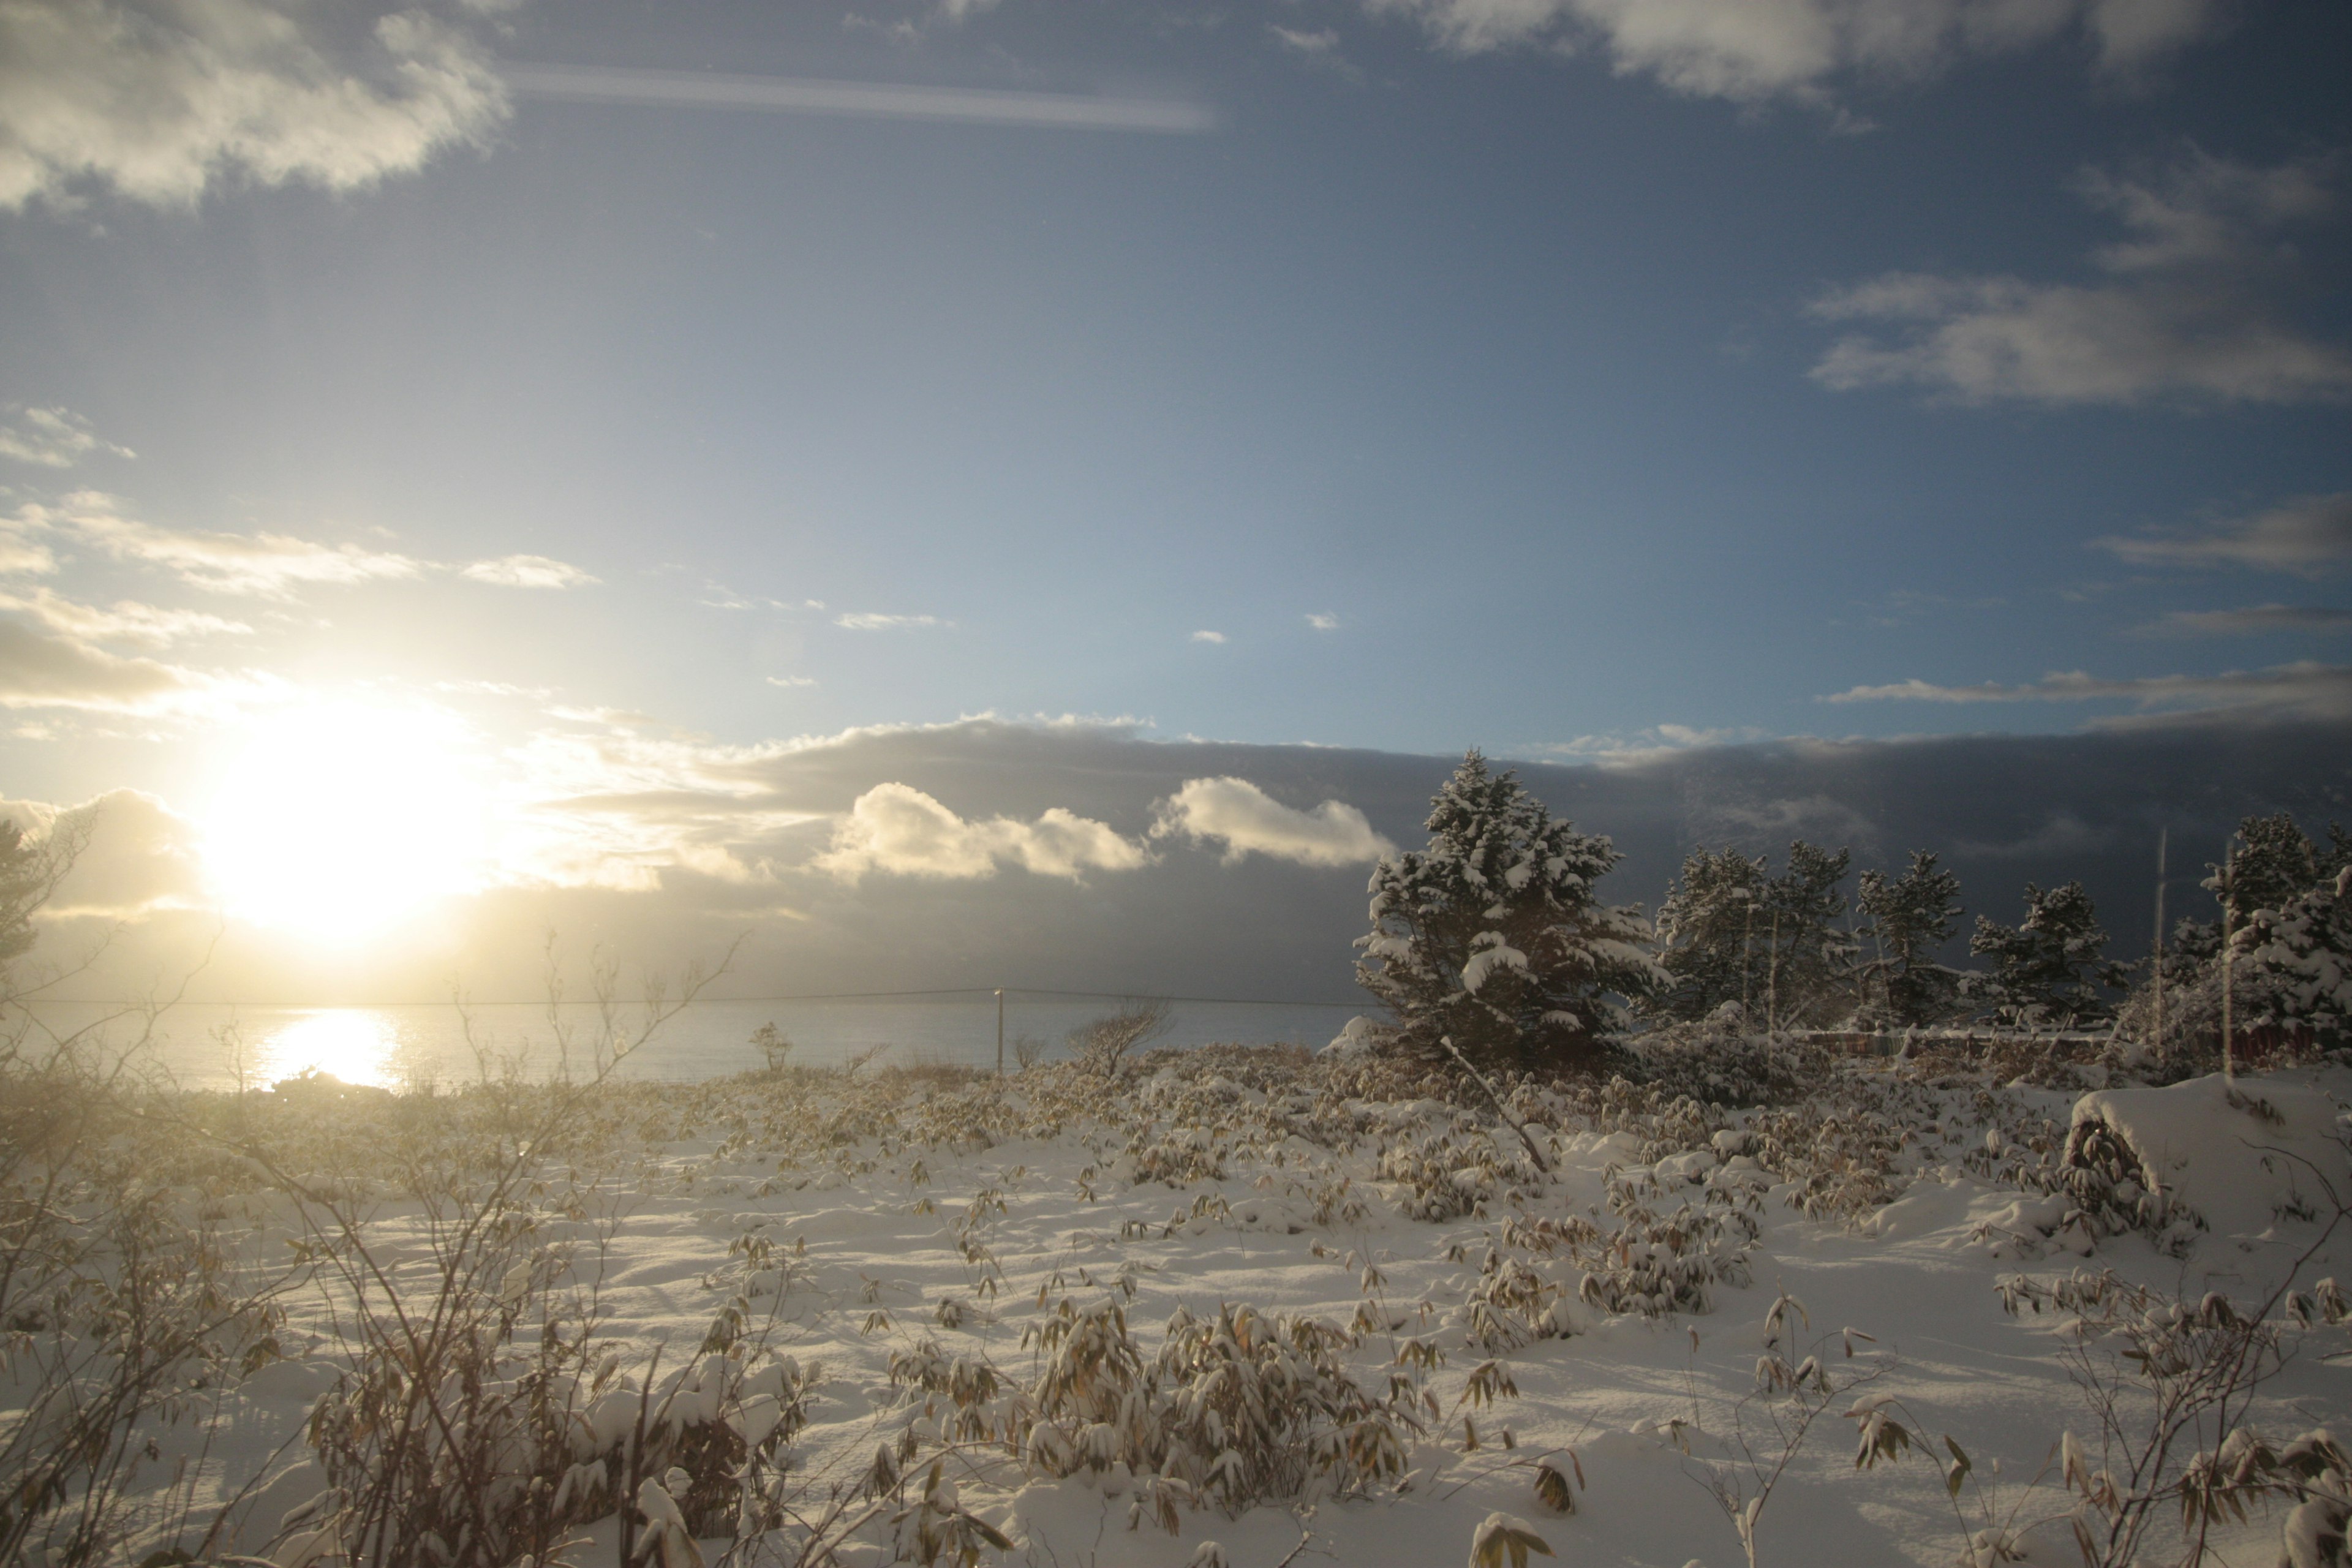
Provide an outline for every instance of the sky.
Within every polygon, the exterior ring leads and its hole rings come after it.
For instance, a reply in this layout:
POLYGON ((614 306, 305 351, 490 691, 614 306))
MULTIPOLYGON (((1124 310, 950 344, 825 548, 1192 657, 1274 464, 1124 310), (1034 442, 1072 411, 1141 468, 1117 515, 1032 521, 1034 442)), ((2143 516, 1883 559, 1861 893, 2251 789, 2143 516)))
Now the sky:
POLYGON ((1863 855, 1942 844, 2000 885, 2084 868, 2135 923, 2157 829, 2214 841, 2246 809, 2352 816, 2352 11, 2313 0, 1282 0, 1264 6, 1032 0, 777 5, 5 0, 0 14, 0 791, 19 818, 93 825, 64 937, 114 931, 112 984, 214 954, 204 984, 254 998, 523 984, 543 927, 667 961, 747 931, 747 984, 1072 983, 1342 993, 1369 860, 1411 837, 1446 759, 1481 745, 1630 854, 1619 896, 1653 904, 1682 850, 1841 830, 1863 855))

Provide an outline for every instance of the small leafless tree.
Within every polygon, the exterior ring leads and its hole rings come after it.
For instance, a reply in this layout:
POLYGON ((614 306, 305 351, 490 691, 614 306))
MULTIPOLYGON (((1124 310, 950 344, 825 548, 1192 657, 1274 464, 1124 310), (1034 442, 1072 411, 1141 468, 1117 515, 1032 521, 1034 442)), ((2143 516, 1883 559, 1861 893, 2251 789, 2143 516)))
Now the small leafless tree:
POLYGON ((1072 1054, 1090 1070, 1107 1078, 1117 1075, 1124 1057, 1168 1033, 1173 1026, 1173 1005, 1165 999, 1135 998, 1123 1002, 1118 1009, 1071 1030, 1066 1039, 1072 1054))

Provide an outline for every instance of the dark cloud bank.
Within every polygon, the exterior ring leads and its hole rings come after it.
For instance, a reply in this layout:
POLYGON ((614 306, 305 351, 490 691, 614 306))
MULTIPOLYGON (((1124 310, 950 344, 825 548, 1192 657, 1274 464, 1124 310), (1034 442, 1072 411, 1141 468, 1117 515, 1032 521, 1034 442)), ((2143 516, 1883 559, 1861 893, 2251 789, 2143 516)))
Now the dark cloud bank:
MULTIPOLYGON (((1350 943, 1365 928, 1364 867, 1317 868, 1255 856, 1232 861, 1214 845, 1161 837, 1151 865, 1062 879, 1005 866, 985 879, 947 879, 871 873, 850 884, 805 866, 827 844, 827 823, 814 820, 761 844, 773 874, 739 881, 668 869, 657 892, 509 889, 473 901, 421 963, 273 961, 232 935, 195 993, 247 1000, 440 999, 456 978, 484 1001, 539 995, 538 947, 551 930, 576 958, 598 943, 635 968, 674 966, 751 931, 722 993, 741 995, 993 985, 1302 1000, 1351 999, 1350 943)), ((1516 765, 1554 812, 1612 838, 1626 858, 1602 892, 1654 909, 1684 853, 1700 844, 1780 855, 1793 836, 1853 848, 1856 867, 1899 866, 1913 847, 1937 849, 1960 875, 1969 910, 2015 920, 2024 882, 2085 881, 2124 953, 2146 949, 2158 829, 2172 833, 2175 911, 2205 908, 2193 879, 2242 815, 2290 809, 2313 830, 2352 816, 2352 726, 2179 724, 2053 737, 1965 737, 1899 742, 1797 742, 1700 750, 1605 766, 1516 765)), ((1116 730, 973 723, 856 734, 746 765, 758 809, 838 815, 875 784, 896 781, 929 794, 969 821, 1001 816, 1025 822, 1058 806, 1139 839, 1154 826, 1155 805, 1192 778, 1237 775, 1299 810, 1342 800, 1398 846, 1418 845, 1430 795, 1458 759, 1339 749, 1147 741, 1116 730)), ((696 816, 707 797, 636 801, 631 810, 696 816)), ((161 963, 160 931, 122 946, 126 958, 161 963)))
MULTIPOLYGON (((2170 827, 2176 871, 2218 857, 2227 830, 2242 814, 2288 809, 2315 826, 2333 816, 2352 821, 2352 729, 2178 727, 2117 733, 1846 742, 1804 742, 1696 751, 1613 767, 1517 763, 1522 777, 1557 813, 1613 838, 1626 860, 1603 890, 1652 908, 1690 847, 1730 844, 1779 857, 1793 836, 1853 847, 1858 866, 1898 865, 1913 847, 1937 848, 1959 873, 1969 909, 2015 920, 2023 883, 2084 879, 2125 950, 2139 951, 2150 928, 2156 832, 2170 827)), ((1156 865, 1067 880, 1008 868, 983 880, 943 880, 871 874, 853 888, 809 875, 764 888, 672 885, 708 919, 728 904, 781 899, 801 917, 764 921, 743 956, 743 989, 788 992, 997 984, 1309 1000, 1351 997, 1350 943, 1365 929, 1364 868, 1318 868, 1254 856, 1230 862, 1213 847, 1163 839, 1156 865)), ((987 722, 860 737, 762 766, 778 805, 837 814, 877 782, 899 781, 933 795, 963 816, 1030 819, 1056 805, 1138 837, 1151 827, 1154 805, 1192 777, 1238 775, 1299 810, 1333 798, 1359 807, 1395 844, 1418 845, 1430 797, 1457 759, 1300 747, 1155 742, 1097 730, 1042 730, 987 722)), ((602 895, 606 918, 623 916, 628 896, 602 895)), ((2192 886, 2174 891, 2175 910, 2200 899, 2192 886)))

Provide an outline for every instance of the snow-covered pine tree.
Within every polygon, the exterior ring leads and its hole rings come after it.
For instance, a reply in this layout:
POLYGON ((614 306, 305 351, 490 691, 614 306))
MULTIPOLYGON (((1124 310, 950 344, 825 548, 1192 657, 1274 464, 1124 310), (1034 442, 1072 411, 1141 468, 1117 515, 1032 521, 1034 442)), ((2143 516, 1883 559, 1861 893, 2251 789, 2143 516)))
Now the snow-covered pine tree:
POLYGON ((1693 852, 1661 906, 1658 927, 1662 949, 1660 962, 1675 983, 1655 1010, 1675 1018, 1703 1019, 1727 1002, 1745 1003, 1751 1019, 1780 1027, 1832 1023, 1851 1010, 1848 973, 1853 951, 1849 935, 1835 924, 1848 907, 1840 887, 1851 859, 1848 850, 1830 851, 1799 839, 1791 845, 1785 871, 1774 878, 1764 857, 1750 861, 1736 850, 1693 852))
POLYGON ((1358 979, 1388 1008, 1394 1021, 1382 1043, 1421 1058, 1444 1060, 1443 1038, 1480 1066, 1524 1068, 1591 1067, 1603 1059, 1602 1037, 1622 1019, 1622 1000, 1645 994, 1668 979, 1648 955, 1649 926, 1637 909, 1603 906, 1593 887, 1621 858, 1607 837, 1582 834, 1551 816, 1508 769, 1498 773, 1473 749, 1433 801, 1428 847, 1381 861, 1370 880, 1371 932, 1359 941, 1358 979))
POLYGON ((1996 1012, 2003 1018, 2031 1027, 2066 1028, 2103 1019, 2108 1014, 2107 991, 2123 985, 2126 971, 2104 957, 2108 936, 2097 921, 2091 898, 2079 881, 2045 890, 2030 882, 2025 889, 2026 919, 2013 929, 1979 915, 1969 946, 1971 954, 1992 957, 1996 965, 1988 984, 1996 1012))
POLYGON ((1915 849, 1907 871, 1892 880, 1875 869, 1861 874, 1856 904, 1869 923, 1860 934, 1866 957, 1860 965, 1864 1011, 1878 1013, 1890 1026, 1904 1026, 1934 1023, 1949 1016, 1957 1006, 1961 977, 1958 972, 1936 962, 1934 954, 1952 934, 1960 913, 1957 874, 1938 868, 1936 853, 1915 849))
POLYGON ((2231 936, 2233 994, 2242 1005, 2243 1026, 2259 1040, 2266 1034, 2284 1044, 2307 1032, 2312 1045, 2327 1050, 2352 1044, 2352 864, 2347 864, 2332 880, 2321 881, 2273 908, 2259 907, 2231 936))
POLYGON ((1775 1026, 1823 1026, 1838 1023, 1852 1011, 1851 971, 1855 952, 1851 932, 1837 924, 1849 907, 1842 887, 1851 862, 1850 849, 1831 851, 1801 839, 1791 843, 1785 871, 1771 883, 1771 902, 1778 916, 1779 943, 1769 978, 1775 1026))
POLYGON ((1764 987, 1757 967, 1771 929, 1767 861, 1727 847, 1718 853, 1701 847, 1691 852, 1661 903, 1656 922, 1660 963, 1672 984, 1655 998, 1654 1010, 1663 1016, 1688 1020, 1705 1019, 1726 1004, 1746 1004, 1764 987), (1765 935, 1759 936, 1758 917, 1763 918, 1765 935))

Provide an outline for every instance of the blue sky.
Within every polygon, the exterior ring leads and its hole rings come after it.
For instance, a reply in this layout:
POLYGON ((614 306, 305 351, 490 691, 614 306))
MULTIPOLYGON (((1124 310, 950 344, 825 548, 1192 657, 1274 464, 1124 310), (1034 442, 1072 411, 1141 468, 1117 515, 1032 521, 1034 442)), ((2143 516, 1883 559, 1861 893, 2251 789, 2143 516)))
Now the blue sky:
POLYGON ((1 794, 63 805, 131 787, 206 829, 276 737, 383 712, 483 838, 461 880, 660 879, 680 841, 631 826, 626 876, 548 858, 550 803, 710 785, 726 757, 807 737, 990 713, 1138 720, 1142 735, 1580 761, 1783 737, 2056 731, 2185 713, 2338 726, 2352 717, 2352 313, 2347 304, 2352 17, 2341 5, 2179 0, 1430 0, 1273 5, 448 5, 439 9, 25 0, 0 27, 0 564, 1 794), (710 108, 713 73, 737 97, 790 98, 785 80, 865 84, 869 114, 710 108), (1044 128, 1070 99, 1192 130, 1044 128), (977 88, 1011 122, 979 124, 938 95, 977 88), (551 66, 591 95, 549 96, 551 66))

